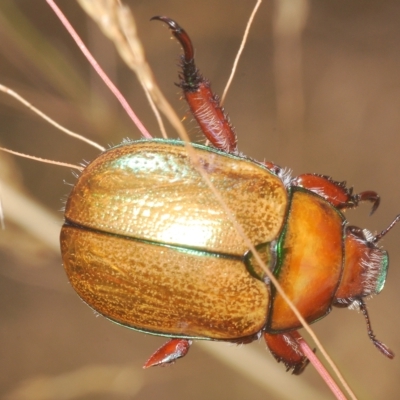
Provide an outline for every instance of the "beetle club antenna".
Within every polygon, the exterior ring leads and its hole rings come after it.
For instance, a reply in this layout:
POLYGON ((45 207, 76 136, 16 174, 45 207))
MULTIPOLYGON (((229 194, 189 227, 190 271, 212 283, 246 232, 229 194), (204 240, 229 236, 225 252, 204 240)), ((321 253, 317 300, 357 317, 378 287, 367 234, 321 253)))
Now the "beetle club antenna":
MULTIPOLYGON (((367 325, 368 336, 378 350, 384 355, 390 359, 394 359, 394 354, 385 344, 380 341, 376 339, 375 334, 373 333, 371 324, 367 308, 365 302, 361 299, 357 299, 356 301, 358 306, 364 317, 367 325)), ((396 219, 398 220, 400 216, 399 215, 396 219)))
POLYGON ((400 221, 400 214, 395 217, 395 218, 389 225, 389 226, 380 233, 375 236, 372 240, 372 243, 376 244, 400 221))

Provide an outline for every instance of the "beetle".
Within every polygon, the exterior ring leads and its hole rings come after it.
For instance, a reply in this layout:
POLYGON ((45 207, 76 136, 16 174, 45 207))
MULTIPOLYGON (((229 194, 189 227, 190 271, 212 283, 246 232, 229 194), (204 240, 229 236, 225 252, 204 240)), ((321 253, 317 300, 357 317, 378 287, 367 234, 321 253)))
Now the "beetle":
MULTIPOLYGON (((296 345, 296 331, 301 324, 256 261, 254 256, 198 173, 181 141, 155 139, 125 142, 104 152, 84 169, 66 202, 65 219, 60 238, 64 268, 75 291, 93 309, 114 322, 133 329, 171 339, 151 356, 144 367, 168 364, 187 354, 193 340, 215 340, 246 344, 262 336, 273 356, 295 374, 300 374, 309 362, 296 345)), ((172 19, 160 16, 152 18, 166 23, 183 48, 179 85, 194 117, 211 146, 193 144, 201 166, 208 173, 213 184, 286 293, 309 324, 328 315, 333 306, 359 308, 365 317, 369 336, 375 346, 388 358, 394 358, 393 352, 376 338, 372 330, 364 298, 378 293, 383 289, 388 269, 388 253, 377 244, 400 219, 399 214, 386 229, 374 236, 369 231, 348 225, 343 212, 367 201, 372 203, 372 214, 381 200, 375 191, 366 191, 356 194, 344 184, 324 175, 304 174, 291 179, 277 164, 253 160, 239 153, 236 135, 209 83, 195 66, 193 46, 187 33, 172 19)))

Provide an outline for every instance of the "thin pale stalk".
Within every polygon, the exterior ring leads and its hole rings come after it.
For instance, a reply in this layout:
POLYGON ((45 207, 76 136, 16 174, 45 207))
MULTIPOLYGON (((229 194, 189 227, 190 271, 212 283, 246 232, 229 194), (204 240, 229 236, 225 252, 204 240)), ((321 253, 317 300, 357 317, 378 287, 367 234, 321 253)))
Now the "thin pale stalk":
POLYGON ((18 152, 2 147, 0 147, 0 151, 2 151, 15 155, 19 157, 30 159, 36 161, 53 165, 59 166, 76 169, 82 172, 84 168, 74 164, 66 163, 48 159, 38 157, 18 152))
MULTIPOLYGON (((155 79, 151 68, 146 59, 145 53, 140 39, 138 35, 135 21, 132 13, 129 8, 117 0, 100 1, 90 0, 78 0, 78 2, 86 13, 95 21, 105 36, 109 38, 114 44, 119 54, 128 67, 135 73, 147 96, 165 116, 178 133, 186 131, 180 119, 161 91, 155 79)), ((167 137, 160 117, 155 113, 163 137, 167 137)))
POLYGON ((145 94, 147 99, 156 119, 159 126, 160 131, 163 138, 168 139, 168 136, 162 119, 160 113, 157 108, 150 93, 146 88, 145 90, 145 94))
POLYGON ((248 20, 245 31, 243 35, 242 41, 236 56, 234 62, 229 78, 224 90, 223 94, 221 98, 221 105, 224 103, 226 96, 235 75, 237 67, 238 64, 246 43, 250 29, 256 14, 262 2, 262 0, 258 0, 248 20))
MULTIPOLYGON (((20 102, 43 119, 63 132, 70 136, 78 139, 85 142, 101 151, 105 151, 105 148, 97 143, 85 137, 62 126, 38 109, 17 93, 11 89, 4 85, 0 84, 0 91, 4 92, 14 98, 20 102)), ((17 155, 21 155, 19 152, 17 155)))

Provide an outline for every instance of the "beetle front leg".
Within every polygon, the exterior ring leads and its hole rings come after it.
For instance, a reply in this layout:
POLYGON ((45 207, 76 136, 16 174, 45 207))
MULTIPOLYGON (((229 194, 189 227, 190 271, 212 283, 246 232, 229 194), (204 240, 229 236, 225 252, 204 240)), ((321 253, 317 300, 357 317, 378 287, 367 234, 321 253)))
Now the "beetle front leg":
POLYGON ((372 203, 372 208, 370 214, 371 216, 376 210, 380 203, 380 197, 375 191, 365 191, 357 194, 353 194, 353 188, 346 188, 346 182, 340 182, 334 181, 331 177, 317 174, 302 174, 291 181, 291 186, 303 187, 319 195, 339 209, 343 210, 357 207, 360 202, 368 201, 372 203))
POLYGON ((179 358, 184 357, 187 353, 193 341, 185 339, 172 339, 163 345, 155 352, 152 355, 146 362, 143 367, 145 369, 154 366, 161 366, 175 362, 179 358))
POLYGON ((181 80, 178 86, 182 88, 185 98, 188 103, 192 113, 199 125, 203 133, 213 146, 229 153, 237 153, 237 140, 236 135, 223 109, 220 105, 218 96, 214 95, 211 89, 209 81, 203 77, 197 68, 194 61, 194 51, 189 35, 173 20, 164 16, 156 16, 151 19, 165 22, 169 27, 175 37, 183 47, 184 54, 181 58, 181 62, 182 72, 179 76, 181 80))
POLYGON ((302 352, 296 339, 297 332, 288 332, 281 334, 274 334, 264 333, 263 336, 267 346, 274 358, 279 362, 283 362, 286 367, 287 371, 292 370, 293 375, 297 375, 301 374, 308 364, 310 362, 302 352))

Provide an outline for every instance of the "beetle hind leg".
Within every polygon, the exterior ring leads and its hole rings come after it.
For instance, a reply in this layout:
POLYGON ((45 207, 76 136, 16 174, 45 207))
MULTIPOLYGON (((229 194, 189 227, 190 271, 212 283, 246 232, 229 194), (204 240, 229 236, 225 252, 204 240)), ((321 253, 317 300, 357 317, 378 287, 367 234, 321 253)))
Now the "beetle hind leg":
POLYGON ((296 332, 286 332, 288 333, 276 334, 263 333, 263 336, 268 348, 275 359, 279 362, 283 362, 286 367, 287 371, 292 371, 292 374, 297 375, 301 374, 309 363, 307 358, 302 352, 296 339, 296 332))
POLYGON ((152 355, 146 362, 143 367, 145 369, 154 366, 162 366, 168 364, 174 363, 177 359, 185 356, 189 350, 192 343, 192 340, 182 339, 171 339, 163 345, 155 352, 152 355))
POLYGON ((178 86, 182 88, 183 93, 192 113, 200 127, 203 133, 213 146, 229 153, 237 153, 237 139, 233 128, 228 118, 220 104, 219 99, 212 91, 208 80, 203 77, 197 68, 194 61, 194 51, 192 43, 186 31, 179 26, 174 20, 164 16, 156 16, 151 20, 160 20, 167 24, 172 33, 182 46, 184 53, 181 59, 181 63, 182 71, 179 76, 180 82, 178 86))

